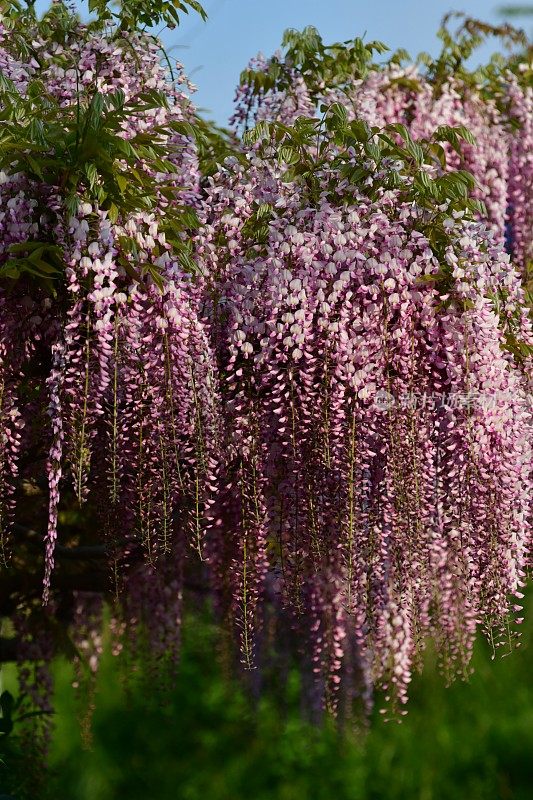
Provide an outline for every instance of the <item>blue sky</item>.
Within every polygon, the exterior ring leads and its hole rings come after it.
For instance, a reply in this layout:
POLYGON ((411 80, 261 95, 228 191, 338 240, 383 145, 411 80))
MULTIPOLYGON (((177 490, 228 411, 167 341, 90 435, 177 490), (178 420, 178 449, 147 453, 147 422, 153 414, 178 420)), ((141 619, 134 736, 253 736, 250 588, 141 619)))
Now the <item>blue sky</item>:
POLYGON ((233 93, 240 72, 258 51, 270 56, 278 47, 286 27, 302 28, 310 23, 316 26, 327 43, 365 35, 369 39, 380 39, 393 49, 404 46, 412 55, 424 49, 433 52, 439 48, 435 33, 444 14, 453 8, 490 22, 502 21, 497 12, 500 0, 204 0, 210 20, 204 24, 194 19, 185 20, 179 29, 165 36, 165 41, 172 49, 172 54, 183 62, 187 72, 199 89, 195 99, 198 105, 207 109, 217 122, 224 123, 231 113, 233 93))
MULTIPOLYGON (((205 115, 224 125, 231 113, 233 96, 240 72, 246 65, 250 57, 261 51, 266 55, 272 54, 279 46, 283 32, 287 27, 302 28, 309 24, 316 26, 327 43, 364 35, 368 39, 380 39, 393 49, 404 47, 413 55, 423 49, 433 53, 439 48, 435 33, 443 15, 452 8, 491 22, 502 21, 497 12, 498 6, 511 0, 202 0, 210 18, 205 24, 195 15, 185 18, 179 28, 164 33, 162 39, 173 56, 183 62, 187 73, 198 88, 195 98, 196 104, 205 110, 205 115)), ((491 51, 484 48, 484 57, 491 51)), ((39 7, 48 5, 41 0, 39 7)))

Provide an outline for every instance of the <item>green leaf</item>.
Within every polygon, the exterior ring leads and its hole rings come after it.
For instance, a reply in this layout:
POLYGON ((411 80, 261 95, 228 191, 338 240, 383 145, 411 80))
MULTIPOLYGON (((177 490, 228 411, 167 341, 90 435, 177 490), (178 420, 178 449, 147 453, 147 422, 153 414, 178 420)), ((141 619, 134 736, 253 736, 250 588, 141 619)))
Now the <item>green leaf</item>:
POLYGON ((246 132, 243 137, 243 141, 245 145, 251 145, 255 144, 261 140, 270 138, 271 126, 267 121, 260 121, 254 128, 246 132))
POLYGON ((476 146, 477 142, 474 136, 467 127, 463 126, 458 126, 454 128, 457 134, 457 135, 468 143, 476 146))
POLYGON ((371 137, 370 129, 367 122, 363 120, 358 119, 351 122, 349 126, 350 131, 353 137, 358 141, 362 143, 366 143, 371 137))
POLYGON ((371 159, 372 158, 377 164, 380 162, 382 153, 381 154, 381 149, 376 142, 370 141, 365 144, 365 151, 371 159))
POLYGON ((108 216, 111 222, 114 224, 116 223, 119 217, 119 209, 116 204, 112 201, 108 210, 108 216))
POLYGON ((397 134, 402 138, 405 143, 409 144, 413 142, 411 135, 406 126, 400 123, 391 123, 386 126, 386 130, 393 132, 397 134))
POLYGON ((94 163, 86 163, 84 166, 84 171, 89 183, 89 189, 94 190, 98 182, 99 177, 97 169, 94 163))
POLYGON ((119 173, 116 176, 116 178, 117 184, 121 193, 124 194, 125 191, 129 184, 127 178, 123 175, 119 173))
POLYGON ((44 180, 44 175, 40 164, 34 157, 27 153, 26 159, 30 167, 34 174, 42 180, 44 180))
POLYGON ((335 103, 328 107, 327 114, 334 119, 341 127, 345 127, 348 122, 348 115, 345 106, 340 103, 335 103))

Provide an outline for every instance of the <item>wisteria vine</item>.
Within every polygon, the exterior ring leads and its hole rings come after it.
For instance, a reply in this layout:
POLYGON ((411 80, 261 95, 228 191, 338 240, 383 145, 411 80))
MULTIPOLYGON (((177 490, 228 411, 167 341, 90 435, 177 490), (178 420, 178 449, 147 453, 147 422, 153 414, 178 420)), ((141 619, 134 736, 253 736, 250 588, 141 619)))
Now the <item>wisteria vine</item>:
POLYGON ((214 170, 202 171, 202 153, 228 149, 201 133, 179 64, 170 70, 153 38, 110 26, 83 25, 60 3, 43 18, 24 17, 31 33, 21 38, 12 17, 0 29, 0 84, 5 132, 0 135, 0 527, 4 572, 21 641, 19 660, 53 658, 53 618, 62 615, 75 652, 95 670, 101 648, 102 592, 108 597, 117 652, 127 641, 153 663, 178 655, 183 597, 188 588, 212 594, 217 612, 232 631, 244 667, 260 669, 288 629, 300 664, 312 677, 312 703, 334 712, 356 679, 366 689, 383 688, 387 704, 402 714, 412 675, 432 639, 448 677, 465 674, 479 628, 497 649, 515 644, 531 545, 532 447, 531 363, 533 331, 526 289, 531 253, 531 92, 525 55, 482 73, 446 72, 444 60, 407 67, 403 55, 380 65, 371 60, 381 43, 325 47, 307 32, 305 42, 288 35, 289 56, 254 60, 238 90, 234 124, 252 128, 214 170), (98 570, 70 573, 64 564, 85 556, 98 570), (37 570, 19 566, 29 547, 38 547, 37 570), (37 578, 25 596, 17 587, 21 573, 37 578), (15 148, 12 131, 26 144, 15 148))

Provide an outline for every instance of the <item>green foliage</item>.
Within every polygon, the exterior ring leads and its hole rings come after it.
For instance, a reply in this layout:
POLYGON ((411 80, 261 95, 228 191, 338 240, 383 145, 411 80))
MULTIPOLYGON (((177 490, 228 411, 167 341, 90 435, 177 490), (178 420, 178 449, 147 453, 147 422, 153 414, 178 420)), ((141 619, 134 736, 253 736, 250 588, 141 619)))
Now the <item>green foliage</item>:
POLYGON ((447 141, 461 157, 461 143, 476 144, 473 135, 463 126, 454 127, 440 126, 430 139, 420 139, 415 142, 404 125, 396 123, 379 128, 359 119, 348 121, 346 110, 341 103, 321 107, 322 119, 299 117, 291 127, 279 122, 262 121, 244 136, 245 143, 259 146, 263 157, 274 159, 285 167, 284 178, 287 182, 298 181, 306 188, 308 201, 315 205, 324 195, 324 174, 331 173, 331 179, 326 195, 333 204, 347 204, 362 192, 374 201, 387 189, 398 191, 400 200, 415 203, 428 211, 427 230, 434 229, 432 238, 436 242, 442 233, 442 244, 450 242, 442 224, 452 211, 469 215, 486 212, 482 204, 471 197, 475 184, 474 175, 463 169, 444 172, 446 157, 442 144, 447 141), (343 186, 339 193, 337 171, 349 182, 350 187, 343 186))
MULTIPOLYGON (((41 186, 58 187, 63 195, 65 212, 76 215, 80 202, 85 201, 107 212, 112 222, 140 211, 148 211, 156 207, 162 197, 170 202, 176 197, 177 187, 171 177, 176 169, 171 155, 180 145, 169 145, 168 138, 176 128, 174 123, 152 128, 149 134, 140 133, 127 140, 121 134, 123 125, 131 116, 166 106, 166 98, 158 91, 147 92, 126 103, 123 92, 103 95, 96 90, 88 97, 79 97, 77 104, 64 107, 46 92, 45 86, 37 80, 28 87, 27 95, 23 97, 4 76, 0 81, 0 119, 2 126, 0 133, 0 169, 10 169, 24 174, 41 186), (154 180, 155 171, 169 177, 167 182, 154 180)), ((15 279, 26 271, 48 281, 61 270, 61 253, 51 242, 32 241, 12 248, 12 258, 3 266, 2 275, 15 279)), ((49 206, 43 205, 43 214, 50 215, 49 206)))
MULTIPOLYGON (((192 11, 199 14, 205 22, 207 15, 199 0, 88 0, 88 9, 96 18, 89 24, 92 29, 112 26, 116 28, 117 35, 121 35, 147 29, 163 24, 173 29, 179 25, 183 14, 188 14, 192 11)), ((23 15, 36 21, 35 0, 0 0, 0 12, 6 19, 20 19, 23 15)), ((66 22, 74 16, 66 4, 58 2, 46 13, 62 17, 66 22)))
POLYGON ((270 60, 267 71, 248 69, 241 74, 241 83, 251 86, 257 94, 273 89, 290 90, 292 83, 292 73, 295 69, 304 79, 311 98, 318 103, 325 85, 330 89, 347 89, 354 80, 366 77, 371 70, 376 68, 373 59, 374 53, 382 54, 388 50, 387 46, 380 41, 364 42, 360 37, 326 46, 315 27, 308 26, 301 32, 291 29, 285 31, 282 42, 285 54, 282 60, 275 57, 270 60))
POLYGON ((47 93, 44 85, 38 80, 30 84, 26 97, 20 96, 4 77, 0 91, 2 130, 0 136, 0 169, 11 168, 47 185, 60 187, 64 191, 67 211, 76 213, 80 195, 108 211, 111 218, 115 217, 119 207, 125 214, 153 207, 156 203, 153 177, 137 169, 140 162, 145 160, 161 172, 168 173, 175 169, 168 157, 169 146, 164 138, 170 131, 165 127, 156 128, 153 135, 138 134, 127 141, 120 135, 122 123, 132 116, 166 105, 166 98, 156 91, 141 95, 133 102, 125 102, 123 91, 103 95, 96 90, 87 98, 78 97, 77 104, 63 107, 47 93))
POLYGON ((16 698, 12 695, 10 691, 4 690, 0 696, 0 736, 6 737, 10 735, 14 729, 26 720, 39 716, 46 716, 46 712, 37 710, 29 711, 25 711, 24 707, 26 699, 25 695, 20 695, 16 698))
MULTIPOLYGON (((480 46, 490 37, 499 39, 503 47, 527 49, 528 41, 524 32, 508 24, 496 26, 471 18, 460 12, 451 12, 444 17, 438 36, 443 44, 441 52, 436 60, 431 59, 428 64, 428 77, 433 85, 435 93, 438 94, 443 84, 452 76, 459 75, 463 81, 477 84, 484 79, 496 92, 501 74, 496 61, 486 69, 469 71, 465 63, 480 46), (453 20, 461 20, 459 25, 454 31, 450 30, 449 23, 453 20)), ((505 60, 501 66, 507 67, 505 60)))
MULTIPOLYGON (((256 96, 271 90, 290 91, 294 69, 302 76, 312 100, 318 103, 324 95, 324 86, 329 90, 348 91, 354 80, 365 78, 369 72, 380 68, 374 60, 374 54, 382 55, 390 49, 380 41, 365 42, 361 38, 325 45, 317 30, 311 25, 300 32, 290 29, 285 32, 282 42, 284 57, 271 57, 266 70, 247 69, 241 73, 241 83, 250 86, 256 96)), ((498 38, 504 47, 510 50, 518 48, 519 54, 528 49, 528 40, 524 32, 508 24, 496 26, 471 18, 460 12, 452 12, 445 16, 438 34, 443 46, 437 59, 424 52, 418 55, 417 62, 422 67, 436 94, 440 92, 442 85, 451 77, 458 76, 469 85, 484 86, 486 94, 493 96, 498 94, 503 72, 513 65, 513 59, 496 56, 489 65, 469 70, 466 61, 489 37, 498 38), (456 30, 450 30, 451 20, 461 20, 456 30)), ((391 79, 391 84, 399 84, 407 90, 419 91, 419 82, 414 78, 402 77, 391 79)), ((390 56, 389 63, 400 64, 411 59, 406 50, 400 49, 390 56)))
POLYGON ((89 11, 96 13, 100 24, 116 23, 120 31, 134 31, 163 24, 172 29, 180 24, 181 14, 188 14, 191 10, 199 14, 204 21, 207 17, 206 12, 197 0, 147 0, 123 0, 119 4, 113 0, 88 0, 89 11), (118 6, 117 10, 112 9, 118 6))
MULTIPOLYGON (((43 81, 32 80, 23 96, 9 79, 0 72, 0 169, 19 172, 34 182, 36 194, 42 201, 38 212, 49 228, 54 221, 48 200, 49 190, 62 198, 62 213, 76 214, 81 202, 88 202, 95 208, 106 211, 112 223, 141 211, 149 211, 164 203, 171 211, 168 226, 161 226, 185 268, 195 269, 190 247, 182 233, 198 226, 195 211, 175 202, 180 188, 175 181, 175 159, 182 145, 175 133, 194 138, 202 144, 201 156, 206 164, 229 149, 229 136, 191 115, 189 122, 175 122, 151 127, 150 132, 124 139, 123 129, 128 120, 168 106, 168 98, 160 91, 146 91, 127 101, 122 90, 102 95, 97 89, 80 91, 72 104, 65 105, 47 91, 43 81)), ((11 2, 8 24, 11 28, 8 45, 16 59, 40 58, 32 43, 34 37, 61 44, 68 60, 69 43, 77 33, 77 18, 62 4, 55 5, 38 21, 31 4, 26 10, 11 2)), ((10 257, 0 270, 0 278, 15 280, 22 276, 30 276, 54 294, 64 267, 59 247, 45 237, 12 246, 10 257)), ((186 5, 200 9, 196 2, 147 4, 138 2, 121 4, 121 46, 135 51, 134 31, 140 24, 155 24, 158 15, 171 13, 168 7, 186 11, 186 5), (127 25, 122 24, 126 14, 130 14, 127 25), (124 39, 126 26, 131 36, 124 39)), ((140 278, 127 255, 134 255, 135 244, 124 242, 123 265, 133 279, 140 278)), ((111 13, 106 2, 92 4, 98 15, 97 24, 103 24, 111 13)), ((148 265, 146 269, 157 282, 161 281, 157 271, 148 265)))
POLYGON ((525 16, 529 16, 533 15, 533 6, 529 5, 510 5, 506 6, 502 6, 498 8, 498 13, 503 16, 511 16, 516 17, 525 16))

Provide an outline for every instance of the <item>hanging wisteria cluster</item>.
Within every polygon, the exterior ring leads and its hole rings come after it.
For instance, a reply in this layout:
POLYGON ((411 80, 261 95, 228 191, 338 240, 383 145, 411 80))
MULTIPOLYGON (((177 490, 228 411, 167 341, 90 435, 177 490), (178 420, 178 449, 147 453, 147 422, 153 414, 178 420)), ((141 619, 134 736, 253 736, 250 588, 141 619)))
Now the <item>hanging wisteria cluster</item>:
POLYGON ((177 656, 184 592, 208 592, 234 636, 243 666, 260 669, 287 637, 312 681, 312 703, 333 711, 354 687, 383 687, 388 704, 401 709, 428 640, 435 642, 448 677, 466 673, 476 633, 481 628, 496 648, 513 646, 531 545, 533 411, 530 393, 533 332, 523 280, 531 255, 531 91, 514 61, 480 80, 404 65, 398 60, 368 67, 375 45, 334 48, 333 63, 349 65, 341 80, 284 56, 254 61, 237 93, 235 123, 260 124, 211 175, 203 175, 201 153, 214 144, 201 137, 179 64, 171 73, 150 36, 79 23, 60 3, 43 20, 32 19, 24 50, 8 19, 0 43, 2 110, 0 205, 0 523, 5 584, 3 613, 13 615, 20 638, 17 660, 53 658, 54 625, 60 618, 78 654, 95 670, 101 649, 102 597, 110 604, 116 652, 127 642, 154 663, 177 656))
POLYGON ((449 239, 445 257, 455 283, 453 298, 438 291, 439 264, 423 232, 423 213, 391 192, 372 203, 362 194, 344 207, 334 207, 325 197, 316 208, 258 158, 251 169, 231 164, 212 183, 208 202, 209 218, 201 238, 206 268, 225 299, 222 367, 224 406, 232 421, 228 433, 231 489, 220 513, 216 556, 224 541, 232 556, 232 570, 217 577, 229 582, 245 660, 251 660, 268 573, 275 579, 277 599, 309 636, 316 676, 332 692, 341 679, 345 644, 352 636, 371 682, 385 682, 403 702, 413 667, 429 635, 437 640, 451 670, 466 667, 478 624, 492 636, 508 640, 508 596, 521 593, 530 535, 532 417, 523 372, 504 351, 505 329, 511 325, 523 341, 533 344, 531 323, 524 310, 520 277, 502 248, 479 224, 451 216, 446 220, 449 239), (260 252, 251 254, 245 228, 255 204, 269 203, 277 211, 260 252), (494 299, 505 285, 505 300, 498 308, 494 299))
MULTIPOLYGON (((88 150, 82 169, 85 178, 66 203, 62 182, 68 180, 68 162, 57 183, 43 181, 43 169, 30 162, 34 175, 4 170, 0 190, 2 232, 0 244, 4 281, 1 291, 1 481, 0 514, 2 551, 8 575, 17 561, 17 533, 41 532, 45 555, 41 597, 29 597, 28 614, 43 604, 42 632, 32 630, 31 645, 21 647, 20 657, 25 660, 42 634, 43 656, 50 651, 47 618, 58 612, 54 570, 62 509, 77 508, 78 519, 66 531, 69 540, 88 530, 91 545, 104 541, 109 569, 109 589, 118 595, 123 592, 128 625, 136 626, 143 610, 150 609, 151 652, 178 641, 183 558, 192 549, 204 559, 204 523, 215 484, 221 420, 215 362, 203 314, 202 284, 187 274, 179 261, 180 220, 194 215, 185 204, 198 203, 198 160, 193 142, 178 131, 193 115, 179 63, 172 77, 160 64, 160 46, 148 37, 110 37, 80 25, 59 6, 47 18, 56 28, 57 39, 32 37, 32 59, 17 62, 6 43, 11 30, 4 28, 3 73, 8 103, 30 101, 39 88, 56 117, 64 108, 66 121, 83 119, 64 149, 88 150), (94 144, 87 132, 104 141, 109 123, 118 128, 118 167, 107 184, 116 185, 128 213, 119 213, 90 158, 94 144), (129 173, 121 159, 128 157, 143 200, 146 180, 154 186, 151 207, 136 206, 128 194, 129 173), (45 485, 49 499, 45 509, 38 492, 45 485), (177 251, 166 239, 179 238, 177 251)), ((95 606, 89 575, 86 599, 73 580, 67 611, 75 641, 84 641, 86 625, 79 625, 78 607, 95 606)), ((37 129, 39 150, 45 150, 52 129, 37 129)), ((21 120, 27 131, 34 132, 33 119, 21 120)), ((103 153, 102 172, 110 168, 103 153)), ((101 620, 88 612, 97 627, 101 620)))
MULTIPOLYGON (((473 37, 460 38, 449 55, 453 68, 447 62, 447 50, 436 62, 424 53, 417 64, 408 63, 408 53, 400 51, 378 69, 372 61, 372 53, 387 50, 379 41, 364 46, 360 39, 348 44, 325 47, 315 29, 309 28, 301 34, 288 30, 284 41, 290 46, 285 56, 279 52, 270 60, 260 57, 252 60, 237 91, 233 125, 247 127, 262 119, 276 120, 291 126, 299 116, 312 116, 334 103, 342 104, 349 119, 362 119, 381 129, 392 122, 405 124, 414 140, 429 136, 441 126, 465 126, 475 136, 475 144, 464 143, 459 154, 445 144, 448 168, 456 169, 462 166, 475 176, 477 184, 474 194, 487 206, 484 218, 503 242, 507 225, 511 231, 510 246, 515 262, 524 268, 533 258, 531 239, 531 219, 533 211, 532 115, 533 94, 529 56, 496 69, 497 62, 472 74, 461 66, 478 40, 473 37), (340 61, 333 70, 330 62, 340 61)), ((499 31, 480 24, 481 32, 494 33, 499 31)), ((450 35, 445 27, 440 35, 447 43, 450 35)))

